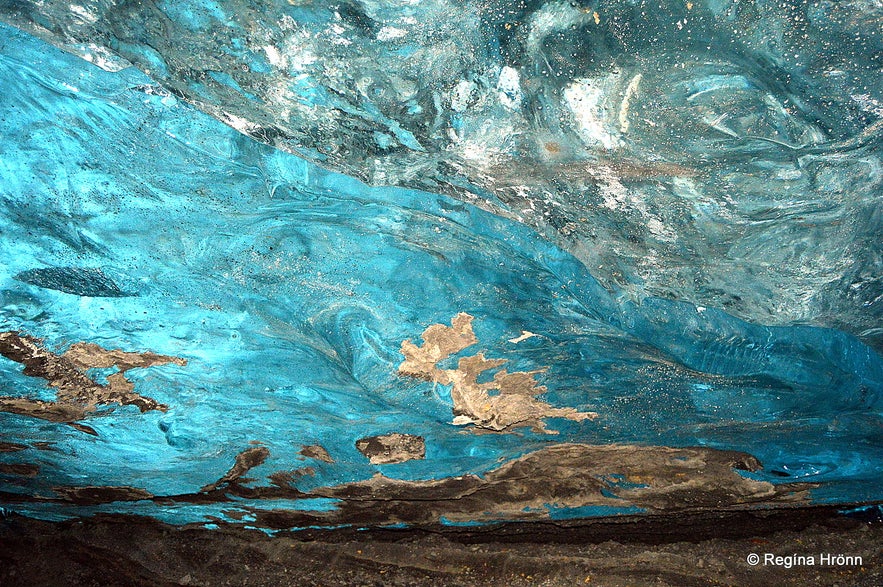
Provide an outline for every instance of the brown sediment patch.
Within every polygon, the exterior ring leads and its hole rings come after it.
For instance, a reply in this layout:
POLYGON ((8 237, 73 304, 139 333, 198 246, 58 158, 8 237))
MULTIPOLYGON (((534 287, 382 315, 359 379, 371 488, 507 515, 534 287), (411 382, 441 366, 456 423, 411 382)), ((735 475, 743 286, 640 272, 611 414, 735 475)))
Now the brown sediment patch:
POLYGON ((335 462, 326 449, 322 446, 317 444, 318 445, 305 445, 300 452, 301 455, 305 457, 315 459, 330 464, 335 462))
POLYGON ((6 475, 10 475, 33 478, 39 474, 40 468, 38 465, 30 463, 0 463, 0 474, 6 475))
POLYGON ((45 401, 19 397, 0 397, 0 411, 35 417, 49 421, 69 424, 81 431, 96 435, 92 428, 75 422, 96 411, 98 406, 112 404, 135 405, 142 413, 151 410, 165 411, 168 406, 134 392, 134 384, 125 377, 127 370, 171 363, 185 365, 185 359, 149 353, 134 353, 117 350, 107 350, 90 343, 76 343, 61 355, 49 351, 43 347, 40 340, 14 331, 0 333, 0 355, 24 365, 23 374, 45 379, 48 385, 56 390, 56 401, 45 401), (99 384, 86 375, 87 369, 117 367, 119 371, 108 376, 106 385, 99 384))
POLYGON ((77 430, 94 436, 98 436, 98 434, 92 427, 82 424, 75 422, 69 424, 71 427, 77 430))
POLYGON ((271 484, 284 489, 296 489, 294 485, 295 481, 306 476, 315 476, 315 471, 311 466, 289 471, 281 471, 275 472, 268 476, 271 484))
POLYGON ((0 442, 0 453, 16 452, 19 451, 26 450, 29 446, 16 443, 6 442, 0 442))
MULTIPOLYGON (((503 187, 515 185, 534 185, 552 178, 562 178, 575 183, 594 184, 598 182, 598 170, 608 173, 613 173, 620 180, 626 182, 641 182, 682 177, 695 177, 701 174, 697 168, 671 162, 657 161, 642 161, 625 158, 604 158, 597 160, 592 160, 546 163, 541 161, 532 161, 521 158, 507 158, 490 167, 489 174, 495 187, 503 187)), ((546 149, 547 154, 558 155, 560 150, 546 149)))
POLYGON ((543 147, 548 153, 557 155, 561 153, 562 149, 560 143, 552 141, 548 141, 543 144, 543 147))
POLYGON ((762 466, 754 457, 745 453, 704 448, 677 448, 653 446, 560 444, 533 452, 504 464, 481 477, 470 475, 427 481, 407 481, 391 479, 378 475, 367 481, 313 490, 312 494, 343 500, 333 517, 336 522, 347 520, 380 524, 396 521, 419 524, 436 523, 443 517, 452 521, 476 521, 540 519, 549 517, 549 508, 576 508, 590 506, 635 507, 648 510, 723 509, 758 504, 804 501, 809 485, 774 485, 742 476, 737 470, 758 470, 762 466))
POLYGON ((451 327, 440 324, 435 324, 426 328, 422 335, 423 345, 418 347, 408 340, 403 341, 401 345, 401 353, 406 357, 398 369, 398 374, 433 381, 437 370, 437 363, 478 342, 471 325, 474 317, 466 313, 460 312, 452 320, 451 327))
POLYGON ((74 343, 62 356, 68 360, 77 368, 81 370, 92 368, 102 368, 117 367, 122 374, 133 368, 145 368, 168 363, 172 363, 182 366, 186 365, 186 360, 177 357, 165 356, 150 352, 139 353, 133 352, 126 352, 118 349, 112 350, 105 349, 93 343, 74 343))
POLYGON ((398 374, 452 386, 451 393, 455 418, 452 423, 460 425, 472 424, 479 428, 498 432, 517 427, 529 426, 539 432, 558 433, 545 428, 544 418, 557 417, 578 421, 597 418, 598 414, 591 412, 581 412, 573 408, 557 408, 535 398, 547 392, 547 388, 536 383, 535 376, 547 369, 510 373, 503 369, 496 373, 492 381, 479 384, 478 379, 481 374, 506 363, 506 359, 488 359, 480 352, 473 356, 460 358, 456 369, 441 369, 437 363, 479 342, 472 329, 473 316, 460 312, 453 320, 450 327, 440 324, 430 325, 422 335, 424 343, 420 348, 406 339, 400 347, 405 359, 398 368, 398 374))
POLYGON ((0 397, 0 412, 4 412, 34 417, 53 422, 64 423, 72 423, 87 416, 87 411, 84 407, 79 405, 51 402, 26 398, 6 397, 0 397))
POLYGON ((225 517, 233 520, 242 521, 246 516, 250 515, 250 512, 243 510, 221 510, 221 512, 225 517))
POLYGON ((356 442, 356 448, 374 464, 392 464, 413 460, 425 459, 425 442, 423 437, 409 434, 392 433, 392 434, 374 436, 361 439, 356 442))
POLYGON ((270 452, 262 446, 240 452, 232 469, 216 483, 206 486, 200 493, 154 496, 140 489, 128 487, 54 487, 57 497, 0 492, 0 499, 10 503, 33 502, 58 502, 85 505, 149 499, 158 504, 186 503, 199 505, 230 502, 238 499, 259 500, 331 498, 337 500, 336 508, 328 511, 270 510, 254 507, 246 507, 256 518, 254 525, 267 528, 350 525, 381 526, 398 523, 420 526, 434 525, 444 521, 477 522, 548 520, 552 510, 597 506, 658 511, 723 511, 777 506, 806 502, 813 483, 776 485, 742 476, 738 471, 756 471, 762 467, 756 458, 746 453, 706 448, 677 448, 660 446, 556 444, 507 462, 481 476, 468 475, 423 481, 396 480, 378 474, 368 480, 301 491, 293 483, 309 471, 277 472, 270 476, 271 486, 246 487, 241 475, 264 461, 270 452))
POLYGON ((121 501, 136 501, 153 499, 154 495, 142 489, 125 486, 85 486, 75 487, 68 486, 52 488, 54 492, 60 496, 62 500, 80 505, 97 505, 121 501))
POLYGON ((595 164, 565 164, 566 172, 577 174, 585 173, 585 169, 590 168, 596 165, 609 167, 622 181, 637 181, 679 177, 695 177, 699 175, 699 171, 695 168, 671 162, 653 162, 619 158, 620 159, 603 159, 595 164))
POLYGON ((258 466, 264 462, 271 452, 265 446, 258 446, 242 451, 236 456, 235 463, 231 469, 222 477, 217 481, 202 488, 200 492, 211 492, 217 489, 224 484, 238 484, 248 481, 242 477, 251 469, 258 466))
POLYGON ((551 162, 518 158, 504 158, 486 169, 485 186, 491 189, 509 189, 517 187, 540 188, 548 182, 565 180, 575 185, 597 185, 605 182, 606 178, 613 177, 624 184, 669 181, 676 178, 692 178, 701 175, 700 169, 678 163, 661 161, 643 161, 626 158, 603 158, 596 160, 570 161, 560 161, 560 150, 550 149, 544 146, 546 158, 554 160, 551 162))

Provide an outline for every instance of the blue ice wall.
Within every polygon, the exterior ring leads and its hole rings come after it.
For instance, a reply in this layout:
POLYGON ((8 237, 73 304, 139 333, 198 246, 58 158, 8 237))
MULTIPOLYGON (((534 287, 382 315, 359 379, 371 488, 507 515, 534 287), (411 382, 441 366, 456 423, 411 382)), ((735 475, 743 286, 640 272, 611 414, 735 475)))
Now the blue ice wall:
MULTIPOLYGON (((698 446, 751 453, 764 464, 751 478, 777 483, 812 482, 815 501, 845 503, 883 499, 883 449, 880 442, 883 359, 849 333, 807 326, 765 326, 736 318, 722 310, 654 297, 635 299, 626 289, 601 286, 583 263, 526 225, 444 195, 392 187, 373 187, 254 140, 183 102, 133 67, 110 73, 6 25, 0 29, 0 329, 39 337, 47 349, 60 353, 76 342, 185 358, 188 364, 134 369, 128 374, 137 392, 169 406, 166 413, 110 404, 85 421, 97 434, 21 414, 0 413, 0 441, 30 447, 0 455, 2 463, 26 461, 39 467, 38 476, 0 474, 0 487, 13 509, 39 516, 72 516, 99 510, 138 513, 176 522, 223 518, 222 506, 145 503, 87 506, 44 500, 56 487, 127 486, 159 495, 190 494, 219 479, 253 440, 270 449, 267 459, 247 473, 259 487, 272 472, 303 466, 303 446, 324 446, 335 462, 308 461, 314 472, 297 481, 300 491, 369 479, 377 472, 395 479, 423 480, 484 473, 529 452, 560 443, 698 446), (487 434, 452 424, 451 388, 398 375, 402 340, 418 341, 429 324, 448 324, 459 311, 473 315, 475 333, 486 356, 507 359, 509 372, 539 370, 547 404, 599 413, 595 421, 548 420, 553 436, 522 428, 487 434), (357 439, 393 432, 424 437, 425 459, 374 466, 356 448, 357 439), (526 331, 536 336, 513 342, 526 331)), ((44 379, 24 375, 21 363, 0 357, 0 396, 53 399, 44 379)), ((276 502, 265 507, 332 508, 335 500, 276 502)), ((97 382, 113 373, 91 370, 97 382)))
POLYGON ((428 0, 401 2, 378 0, 264 0, 258 5, 240 0, 116 1, 0 0, 0 18, 111 71, 133 64, 174 95, 258 140, 376 186, 396 185, 449 195, 528 225, 585 264, 605 287, 621 289, 638 300, 654 296, 722 309, 746 321, 772 325, 812 324, 848 331, 880 350, 883 346, 883 249, 877 245, 883 232, 881 142, 883 135, 883 5, 865 0, 802 2, 698 0, 428 0))

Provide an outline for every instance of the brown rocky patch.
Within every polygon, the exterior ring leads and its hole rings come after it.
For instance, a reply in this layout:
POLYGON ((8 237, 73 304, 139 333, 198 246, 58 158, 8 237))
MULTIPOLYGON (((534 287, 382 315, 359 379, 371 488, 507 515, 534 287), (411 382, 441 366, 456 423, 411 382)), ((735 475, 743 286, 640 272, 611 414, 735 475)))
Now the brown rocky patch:
POLYGON ((535 377, 548 368, 526 372, 509 372, 503 369, 495 373, 492 381, 484 383, 478 381, 481 375, 506 363, 506 359, 487 359, 482 351, 473 356, 460 358, 456 369, 440 369, 438 363, 479 342, 472 329, 473 316, 461 313, 454 317, 450 327, 440 324, 431 325, 423 333, 423 345, 418 347, 409 340, 402 342, 401 351, 405 358, 397 370, 400 375, 428 380, 443 385, 450 385, 454 416, 453 423, 459 425, 473 425, 479 428, 499 432, 530 425, 537 432, 558 433, 545 428, 544 418, 557 417, 578 421, 597 418, 595 412, 582 412, 570 407, 560 408, 551 406, 535 397, 546 393, 547 388, 538 384, 535 377))
POLYGON ((356 442, 357 449, 370 460, 371 464, 392 464, 405 462, 411 460, 417 460, 425 458, 425 440, 420 436, 396 433, 374 436, 361 439, 356 442))
POLYGON ((97 407, 110 404, 135 405, 142 413, 151 410, 165 411, 168 407, 151 398, 135 393, 133 383, 125 377, 127 370, 171 363, 185 365, 185 359, 149 353, 134 353, 117 350, 108 350, 91 343, 76 343, 65 352, 59 355, 44 348, 40 340, 14 331, 0 333, 0 355, 23 365, 25 375, 42 378, 56 391, 56 401, 45 401, 22 397, 0 396, 0 411, 35 417, 53 422, 66 423, 86 433, 95 434, 94 429, 76 422, 97 411, 97 407), (119 372, 108 375, 106 385, 99 384, 85 373, 91 368, 107 368, 116 366, 119 372))

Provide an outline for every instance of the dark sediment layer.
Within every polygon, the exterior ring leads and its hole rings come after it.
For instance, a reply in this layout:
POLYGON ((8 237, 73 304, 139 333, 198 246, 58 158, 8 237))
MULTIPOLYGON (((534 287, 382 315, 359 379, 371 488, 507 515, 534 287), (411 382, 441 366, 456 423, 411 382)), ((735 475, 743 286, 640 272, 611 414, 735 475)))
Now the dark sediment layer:
POLYGON ((53 523, 10 515, 0 523, 0 585, 325 585, 604 585, 609 586, 648 585, 689 587, 711 585, 839 585, 867 586, 883 584, 883 571, 879 563, 883 525, 840 515, 832 507, 806 507, 758 512, 705 513, 619 517, 577 522, 534 522, 473 528, 436 526, 418 529, 316 530, 282 533, 274 537, 229 525, 213 530, 198 526, 174 527, 147 518, 113 515, 53 523), (815 565, 749 565, 746 559, 750 553, 817 557, 815 565), (840 565, 817 564, 821 552, 861 557, 861 564, 840 565))

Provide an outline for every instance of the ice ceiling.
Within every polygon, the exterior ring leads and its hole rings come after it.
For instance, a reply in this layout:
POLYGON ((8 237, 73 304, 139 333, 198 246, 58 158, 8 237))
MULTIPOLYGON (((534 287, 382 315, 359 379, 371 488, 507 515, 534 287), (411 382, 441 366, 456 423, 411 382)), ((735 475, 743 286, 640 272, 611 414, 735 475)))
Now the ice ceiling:
POLYGON ((44 518, 131 512, 173 522, 240 523, 270 530, 321 525, 430 524, 573 517, 692 508, 737 508, 804 503, 858 503, 883 499, 883 198, 883 6, 871 0, 815 3, 711 0, 694 2, 304 1, 0 2, 0 134, 0 502, 9 509, 44 518))

